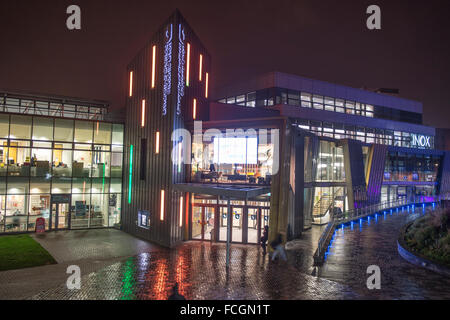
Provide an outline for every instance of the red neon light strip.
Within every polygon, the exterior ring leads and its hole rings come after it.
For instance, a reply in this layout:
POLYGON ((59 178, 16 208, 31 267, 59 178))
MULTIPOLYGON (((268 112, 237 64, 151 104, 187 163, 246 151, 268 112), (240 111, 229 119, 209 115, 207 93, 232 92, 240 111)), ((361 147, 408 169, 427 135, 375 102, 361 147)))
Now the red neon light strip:
POLYGON ((164 205, 165 191, 163 190, 161 190, 161 205, 160 220, 163 221, 164 219, 164 205))
POLYGON ((154 88, 155 86, 155 78, 156 60, 156 45, 153 46, 152 61, 152 73, 151 84, 151 88, 154 88))
POLYGON ((208 98, 208 89, 209 75, 207 71, 206 73, 206 78, 205 93, 205 97, 208 98))
POLYGON ((197 101, 194 97, 193 102, 193 118, 195 121, 196 117, 196 113, 197 101))
POLYGON ((202 54, 200 54, 199 61, 199 81, 202 81, 202 68, 203 58, 202 54))
POLYGON ((142 100, 141 113, 141 127, 144 127, 145 125, 145 116, 146 100, 144 99, 142 100))
POLYGON ((133 87, 133 71, 130 71, 129 78, 129 97, 132 97, 133 87))
POLYGON ((190 43, 187 43, 187 51, 186 74, 186 86, 189 86, 190 72, 190 43))
POLYGON ((159 154, 159 149, 160 149, 159 145, 160 141, 159 142, 160 138, 160 132, 158 132, 160 131, 156 132, 156 136, 155 151, 156 154, 159 154))

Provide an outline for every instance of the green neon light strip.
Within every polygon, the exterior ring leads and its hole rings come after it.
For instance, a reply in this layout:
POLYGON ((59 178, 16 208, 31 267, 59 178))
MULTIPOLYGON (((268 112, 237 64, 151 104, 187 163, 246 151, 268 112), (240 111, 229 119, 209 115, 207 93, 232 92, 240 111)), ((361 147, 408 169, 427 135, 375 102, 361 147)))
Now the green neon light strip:
POLYGON ((133 145, 130 145, 130 152, 129 169, 129 183, 128 200, 129 205, 131 202, 132 183, 132 171, 133 153, 133 145))

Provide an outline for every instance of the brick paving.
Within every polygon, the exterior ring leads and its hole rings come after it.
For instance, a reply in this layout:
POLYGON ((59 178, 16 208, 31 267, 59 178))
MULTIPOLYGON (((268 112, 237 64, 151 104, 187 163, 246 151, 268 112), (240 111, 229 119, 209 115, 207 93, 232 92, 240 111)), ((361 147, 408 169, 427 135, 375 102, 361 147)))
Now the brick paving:
MULTIPOLYGON (((65 283, 67 275, 58 283, 54 282, 42 290, 29 292, 28 299, 167 299, 175 282, 179 282, 179 291, 188 299, 355 299, 450 299, 450 280, 428 270, 416 267, 403 260, 397 253, 396 242, 399 230, 408 220, 416 218, 417 214, 395 213, 391 215, 379 216, 377 221, 372 219, 370 223, 355 224, 352 231, 350 227, 337 231, 324 266, 317 268, 312 266, 312 257, 321 229, 316 227, 304 233, 302 239, 287 244, 288 262, 280 261, 271 264, 268 256, 262 256, 259 246, 232 244, 231 265, 228 271, 225 266, 226 249, 225 244, 193 241, 187 242, 174 249, 169 250, 145 243, 140 245, 141 252, 129 257, 115 257, 114 250, 108 251, 109 245, 105 246, 106 250, 102 260, 91 259, 99 256, 92 253, 102 249, 102 241, 97 241, 97 245, 85 243, 85 254, 81 248, 74 250, 74 256, 87 258, 79 261, 102 261, 103 265, 99 264, 94 268, 92 263, 80 266, 82 270, 81 290, 67 290, 65 283), (366 268, 373 264, 380 266, 382 274, 381 279, 381 290, 368 290, 366 286, 367 275, 366 268)), ((125 249, 133 246, 132 240, 117 251, 122 253, 131 252, 125 249)), ((58 256, 60 260, 69 259, 70 254, 64 259, 64 252, 60 252, 58 256)), ((63 245, 53 246, 63 251, 63 245)), ((129 235, 117 234, 118 239, 129 235)), ((108 235, 96 235, 102 238, 108 235)), ((115 245, 117 239, 111 239, 115 245)))
POLYGON ((175 249, 148 253, 143 253, 112 265, 83 277, 80 290, 68 290, 64 284, 31 297, 35 299, 157 299, 162 300, 167 299, 175 282, 179 282, 179 291, 188 299, 357 299, 362 297, 345 285, 319 278, 303 273, 294 265, 280 261, 270 264, 267 254, 264 258, 257 246, 233 245, 231 255, 231 265, 228 273, 225 264, 226 250, 224 244, 211 244, 192 241, 184 244, 175 249))
POLYGON ((32 235, 55 259, 59 264, 0 272, 0 299, 24 299, 64 283, 69 275, 65 273, 69 265, 79 265, 82 275, 87 275, 124 259, 142 252, 158 251, 160 247, 134 237, 121 231, 113 229, 92 229, 90 230, 56 231, 38 235, 32 235))
POLYGON ((417 208, 416 213, 398 212, 394 211, 392 215, 388 212, 387 216, 379 215, 377 220, 371 218, 370 225, 366 220, 361 224, 355 223, 352 231, 351 227, 347 227, 343 230, 339 229, 336 233, 324 266, 317 271, 319 276, 348 285, 353 288, 360 288, 364 295, 372 299, 450 299, 450 279, 426 269, 415 266, 403 259, 397 252, 397 240, 400 228, 409 221, 417 218, 422 212, 422 208, 417 208), (368 290, 363 286, 368 276, 366 268, 370 265, 379 265, 381 272, 381 290, 368 290))

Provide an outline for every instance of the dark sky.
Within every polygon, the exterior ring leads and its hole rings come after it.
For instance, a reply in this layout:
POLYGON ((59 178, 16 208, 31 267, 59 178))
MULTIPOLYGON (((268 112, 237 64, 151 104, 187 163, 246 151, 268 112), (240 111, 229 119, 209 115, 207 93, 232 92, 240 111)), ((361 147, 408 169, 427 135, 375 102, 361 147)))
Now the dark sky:
POLYGON ((424 105, 424 124, 450 128, 450 44, 449 1, 358 1, 282 0, 274 1, 254 0, 201 1, 77 0, 48 0, 32 1, 0 0, 0 88, 108 100, 114 109, 124 107, 126 88, 126 65, 177 6, 212 55, 213 67, 211 78, 211 87, 229 84, 236 79, 243 79, 269 71, 281 71, 355 87, 377 87, 399 88, 401 96, 421 101, 424 105), (366 7, 371 4, 380 5, 382 12, 382 30, 372 32, 366 28, 366 7), (72 4, 80 5, 82 12, 82 31, 69 31, 66 27, 66 7, 72 4))

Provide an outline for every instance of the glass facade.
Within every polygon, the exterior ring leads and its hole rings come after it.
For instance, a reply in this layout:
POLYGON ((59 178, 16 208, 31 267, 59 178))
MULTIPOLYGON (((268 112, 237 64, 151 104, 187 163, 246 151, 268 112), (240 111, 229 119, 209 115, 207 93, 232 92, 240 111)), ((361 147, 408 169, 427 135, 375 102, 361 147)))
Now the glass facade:
POLYGON ((322 121, 297 119, 296 122, 299 128, 309 131, 318 136, 322 136, 337 139, 354 139, 369 144, 374 144, 372 143, 401 147, 423 149, 434 149, 434 137, 430 136, 418 135, 414 133, 362 127, 355 125, 347 125, 322 121), (422 145, 416 143, 418 136, 423 137, 422 140, 427 142, 422 145))
POLYGON ((0 232, 11 232, 34 231, 36 218, 45 218, 47 230, 66 228, 83 228, 112 226, 120 221, 122 189, 123 142, 123 125, 105 122, 0 113, 0 232))
POLYGON ((235 104, 242 106, 255 107, 261 107, 282 104, 329 111, 373 118, 387 119, 396 121, 400 121, 418 124, 422 124, 422 115, 419 113, 404 111, 388 107, 376 106, 355 101, 320 95, 307 92, 282 88, 269 88, 247 93, 236 96, 227 97, 219 100, 220 103, 235 104))
MULTIPOLYGON (((242 106, 255 107, 261 107, 282 104, 328 111, 372 118, 386 119, 421 124, 422 120, 421 114, 398 110, 392 108, 376 106, 348 100, 280 88, 269 88, 219 100, 220 103, 234 104, 242 106)), ((428 149, 434 149, 434 137, 414 133, 363 127, 318 121, 298 119, 297 123, 300 128, 310 131, 319 136, 324 136, 339 139, 347 138, 354 139, 367 143, 373 143, 411 148, 428 149)))
MULTIPOLYGON (((247 202, 239 200, 231 200, 230 205, 232 217, 231 234, 231 241, 238 243, 246 243, 257 244, 263 233, 265 226, 269 226, 270 214, 270 197, 266 195, 255 199, 248 200, 247 202)), ((193 198, 192 208, 191 229, 191 239, 204 240, 226 241, 227 237, 227 229, 228 223, 227 212, 228 208, 226 200, 218 200, 217 197, 195 194, 193 198)))
POLYGON ((15 113, 31 115, 38 115, 56 117, 98 120, 104 120, 107 113, 107 104, 99 102, 89 102, 63 97, 65 98, 51 97, 40 97, 9 93, 0 93, 0 112, 9 113, 15 113))
POLYGON ((439 168, 441 161, 441 156, 417 154, 398 152, 388 152, 385 163, 384 181, 395 182, 429 182, 433 183, 436 182, 439 168))
POLYGON ((221 137, 211 137, 211 139, 199 139, 193 138, 192 149, 192 182, 239 183, 270 184, 274 160, 274 145, 273 141, 278 138, 278 131, 268 129, 263 131, 259 130, 247 134, 234 136, 223 133, 221 137))
POLYGON ((316 176, 314 182, 314 187, 305 191, 304 196, 305 204, 312 205, 312 223, 319 224, 327 223, 332 215, 337 215, 345 211, 348 207, 345 180, 344 158, 343 147, 332 141, 320 140, 319 147, 316 176))

